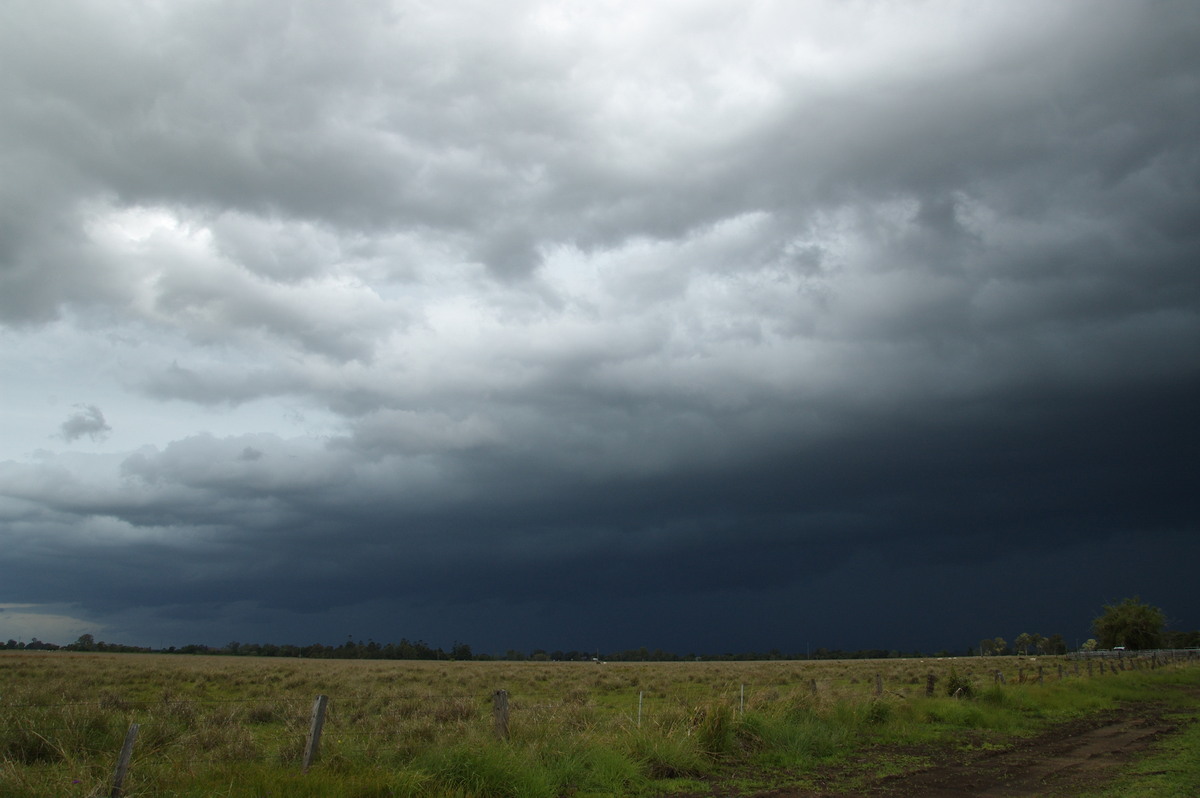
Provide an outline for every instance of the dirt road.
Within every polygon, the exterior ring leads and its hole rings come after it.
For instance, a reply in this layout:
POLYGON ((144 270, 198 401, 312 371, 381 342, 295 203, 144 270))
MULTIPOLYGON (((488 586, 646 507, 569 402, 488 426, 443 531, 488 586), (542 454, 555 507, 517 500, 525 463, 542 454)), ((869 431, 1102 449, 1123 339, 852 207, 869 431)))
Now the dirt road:
POLYGON ((1013 798, 1017 796, 1070 796, 1100 786, 1115 775, 1118 766, 1162 736, 1181 728, 1179 721, 1163 717, 1162 708, 1151 704, 1136 704, 1062 724, 1035 737, 1018 740, 996 749, 957 751, 931 747, 881 748, 865 753, 854 763, 822 776, 819 783, 828 784, 828 790, 782 790, 760 793, 756 798, 962 798, 1013 798), (921 757, 932 765, 904 774, 872 778, 869 774, 880 769, 879 765, 897 757, 921 757), (839 791, 839 785, 853 785, 851 792, 839 791))

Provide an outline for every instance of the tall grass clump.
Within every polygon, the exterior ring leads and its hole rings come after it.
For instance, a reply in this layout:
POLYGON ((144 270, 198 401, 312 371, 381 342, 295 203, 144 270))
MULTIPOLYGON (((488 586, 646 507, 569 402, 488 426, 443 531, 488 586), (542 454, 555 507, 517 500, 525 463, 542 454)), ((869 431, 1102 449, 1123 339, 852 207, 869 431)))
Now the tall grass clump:
POLYGON ((664 734, 654 729, 633 729, 627 734, 624 741, 625 751, 638 764, 641 771, 648 779, 670 779, 703 776, 713 771, 712 763, 699 749, 694 738, 679 734, 664 734))
POLYGON ((501 744, 477 745, 466 743, 443 749, 429 751, 414 764, 429 774, 431 782, 446 794, 460 794, 474 798, 554 798, 556 792, 555 785, 549 773, 529 751, 501 744))

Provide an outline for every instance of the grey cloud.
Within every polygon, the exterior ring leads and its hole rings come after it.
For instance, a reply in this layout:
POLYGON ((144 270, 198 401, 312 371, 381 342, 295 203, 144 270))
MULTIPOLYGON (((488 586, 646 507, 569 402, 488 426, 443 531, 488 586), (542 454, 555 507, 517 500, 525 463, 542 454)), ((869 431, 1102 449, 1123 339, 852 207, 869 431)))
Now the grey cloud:
POLYGON ((61 425, 60 435, 66 442, 73 442, 85 436, 94 441, 105 437, 112 429, 106 420, 101 410, 94 405, 74 405, 78 409, 61 425))
POLYGON ((227 365, 214 365, 201 369, 194 369, 174 362, 165 368, 152 370, 138 381, 139 388, 151 396, 162 399, 179 399, 204 405, 223 404, 237 404, 266 396, 285 394, 301 389, 301 385, 294 376, 279 372, 231 367, 227 365))
MULTIPOLYGON (((98 5, 0 10, 0 83, 7 100, 0 145, 0 322, 56 345, 60 331, 139 342, 95 349, 110 414, 131 389, 149 421, 177 419, 165 432, 109 431, 100 410, 84 405, 61 429, 66 441, 93 435, 104 456, 0 454, 0 533, 19 563, 13 596, 87 603, 95 613, 165 630, 176 617, 218 631, 251 614, 260 629, 331 630, 355 616, 380 640, 401 620, 475 642, 485 615, 516 639, 575 617, 624 646, 673 628, 706 640, 782 639, 812 625, 862 646, 896 626, 915 636, 924 600, 969 643, 1020 614, 992 599, 1023 568, 1052 572, 1080 613, 1117 585, 1161 587, 1155 568, 1176 573, 1200 515, 1189 480, 1200 357, 1200 280, 1197 276, 1198 11, 1188 3, 1073 4, 881 5, 869 19, 836 4, 743 12, 648 8, 641 19, 616 11, 577 27, 546 4, 464 7, 176 6, 115 17, 98 5), (305 439, 284 421, 292 402, 331 419, 305 439), (886 625, 870 596, 901 595, 886 625), (1114 581, 1114 557, 1134 563, 1126 579, 1114 581), (814 620, 813 605, 851 608, 814 620), (781 606, 781 620, 741 626, 781 606), (721 622, 706 632, 691 607, 721 622)), ((33 381, 14 412, 34 415, 72 376, 7 354, 0 365, 33 381)), ((1169 585, 1165 595, 1195 618, 1195 597, 1169 585)))

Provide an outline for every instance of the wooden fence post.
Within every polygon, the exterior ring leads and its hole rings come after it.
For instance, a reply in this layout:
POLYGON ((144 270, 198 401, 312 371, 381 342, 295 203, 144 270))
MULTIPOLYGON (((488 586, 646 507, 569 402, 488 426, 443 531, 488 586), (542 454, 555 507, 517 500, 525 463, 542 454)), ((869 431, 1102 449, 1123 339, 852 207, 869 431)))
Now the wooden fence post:
POLYGON ((1039 665, 1037 669, 1038 675, 1037 680, 1039 685, 1044 684, 1044 666, 1039 665))
POLYGON ((509 734, 509 713, 508 694, 506 690, 501 689, 494 692, 493 697, 493 715, 495 732, 500 739, 508 740, 509 734))
POLYGON ((114 775, 112 789, 110 793, 110 798, 122 798, 124 791, 124 780, 130 764, 133 749, 139 730, 139 724, 131 723, 124 741, 118 760, 114 775))
POLYGON ((883 692, 883 684, 882 675, 878 672, 875 676, 875 696, 881 696, 883 692))
POLYGON ((317 695, 314 702, 309 733, 303 758, 302 771, 306 773, 319 756, 320 742, 328 699, 326 695, 317 695))
POLYGON ((926 697, 933 697, 935 692, 935 687, 936 677, 932 672, 927 675, 926 692, 926 697))
POLYGON ((816 679, 810 679, 810 691, 813 696, 817 695, 818 691, 818 687, 816 679))

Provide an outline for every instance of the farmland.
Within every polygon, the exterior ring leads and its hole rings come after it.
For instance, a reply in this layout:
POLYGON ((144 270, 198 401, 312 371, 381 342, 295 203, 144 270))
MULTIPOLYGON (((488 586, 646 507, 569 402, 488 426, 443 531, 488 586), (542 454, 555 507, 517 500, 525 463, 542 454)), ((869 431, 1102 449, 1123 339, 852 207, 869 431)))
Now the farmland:
MULTIPOLYGON (((412 796, 572 796, 696 794, 722 783, 725 794, 788 786, 800 790, 864 751, 895 745, 997 746, 1044 729, 1045 725, 1112 709, 1123 701, 1183 701, 1179 711, 1191 711, 1200 674, 1195 662, 1165 664, 1132 658, 1100 665, 1051 657, 993 657, 895 660, 655 663, 354 661, 6 651, 0 655, 0 796, 109 796, 117 758, 132 723, 139 727, 123 789, 126 796, 412 796), (315 698, 328 696, 328 709, 314 760, 304 773, 315 698), (507 702, 506 729, 497 725, 497 690, 507 702), (1168 689, 1169 684, 1190 685, 1190 692, 1168 689)), ((876 775, 918 769, 929 763, 897 756, 878 760, 876 775)), ((849 781, 823 789, 854 789, 849 781)))

